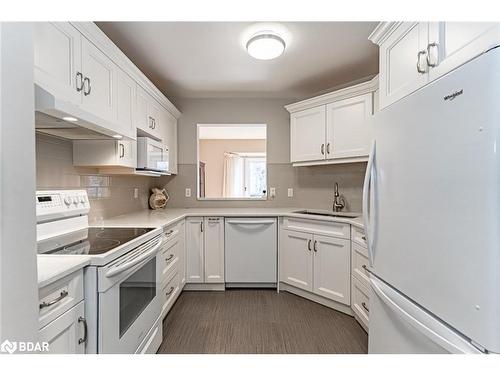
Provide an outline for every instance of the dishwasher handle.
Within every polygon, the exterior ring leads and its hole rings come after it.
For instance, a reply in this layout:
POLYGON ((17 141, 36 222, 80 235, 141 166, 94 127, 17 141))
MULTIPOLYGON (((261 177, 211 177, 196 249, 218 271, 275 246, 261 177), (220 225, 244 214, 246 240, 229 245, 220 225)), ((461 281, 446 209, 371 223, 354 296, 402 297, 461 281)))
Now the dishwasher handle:
POLYGON ((230 219, 225 221, 229 224, 244 225, 250 224, 253 225, 264 225, 275 224, 275 220, 270 220, 272 219, 266 220, 244 220, 230 219))

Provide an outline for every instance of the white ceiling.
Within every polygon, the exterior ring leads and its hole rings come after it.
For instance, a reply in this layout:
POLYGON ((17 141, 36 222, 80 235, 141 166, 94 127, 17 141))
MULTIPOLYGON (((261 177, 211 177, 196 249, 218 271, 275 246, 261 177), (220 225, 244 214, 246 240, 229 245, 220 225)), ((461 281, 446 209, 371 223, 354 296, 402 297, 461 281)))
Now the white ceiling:
POLYGON ((169 97, 249 97, 306 98, 334 87, 378 72, 378 49, 367 39, 377 22, 284 22, 277 24, 262 24, 239 22, 100 22, 96 23, 140 69, 169 97), (258 29, 272 28, 285 38, 287 47, 283 55, 274 60, 264 61, 254 59, 247 54, 244 45, 250 34, 258 29))
POLYGON ((228 124, 200 124, 199 126, 198 135, 199 139, 266 139, 266 125, 262 124, 236 124, 232 125, 228 124))

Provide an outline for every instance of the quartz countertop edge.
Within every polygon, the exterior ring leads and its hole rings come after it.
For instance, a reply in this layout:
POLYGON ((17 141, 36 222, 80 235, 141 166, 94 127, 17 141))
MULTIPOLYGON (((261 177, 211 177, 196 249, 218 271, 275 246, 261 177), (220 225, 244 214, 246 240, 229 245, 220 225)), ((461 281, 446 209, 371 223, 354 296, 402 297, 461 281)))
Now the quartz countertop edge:
POLYGON ((90 264, 90 259, 88 256, 58 255, 56 256, 39 254, 37 257, 38 279, 38 288, 42 288, 83 268, 90 264))
MULTIPOLYGON (((330 217, 326 216, 303 214, 293 212, 301 210, 300 208, 188 208, 184 209, 180 208, 165 208, 167 209, 149 210, 141 210, 109 218, 99 222, 99 225, 110 226, 128 226, 151 227, 166 227, 175 223, 187 217, 221 216, 226 217, 292 217, 312 220, 337 222, 350 224, 362 229, 364 228, 362 217, 361 215, 355 218, 330 217)), ((91 225, 96 225, 96 223, 91 223, 91 225)))

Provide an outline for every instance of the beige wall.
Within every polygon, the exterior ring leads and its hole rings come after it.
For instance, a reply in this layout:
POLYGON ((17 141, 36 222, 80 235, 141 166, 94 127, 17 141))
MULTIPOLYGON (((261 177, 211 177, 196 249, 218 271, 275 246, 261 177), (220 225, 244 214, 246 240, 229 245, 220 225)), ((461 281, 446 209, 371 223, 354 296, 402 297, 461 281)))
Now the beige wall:
POLYGON ((347 209, 353 211, 361 211, 362 186, 366 163, 359 163, 309 167, 292 167, 289 161, 289 115, 283 106, 289 104, 289 100, 277 99, 231 98, 211 98, 207 99, 179 99, 177 103, 182 115, 178 123, 179 163, 179 172, 177 176, 162 177, 171 196, 168 207, 291 207, 331 209, 334 181, 340 184, 340 191, 345 197, 348 205, 347 209), (267 123, 267 139, 268 187, 276 187, 276 198, 263 201, 197 201, 196 170, 196 146, 197 142, 196 129, 198 123, 267 123), (294 198, 287 198, 287 188, 294 188, 294 198), (191 188, 192 195, 189 199, 185 197, 185 188, 191 188))
POLYGON ((150 191, 151 187, 158 185, 160 179, 140 176, 110 176, 98 175, 96 169, 90 168, 74 168, 72 162, 72 142, 54 137, 37 134, 36 139, 36 172, 37 190, 52 189, 87 189, 92 207, 89 215, 91 222, 98 222, 100 218, 105 218, 141 209, 147 208, 150 191), (134 188, 139 188, 139 198, 134 200, 133 195, 134 188))
POLYGON ((222 197, 223 187, 224 152, 266 152, 266 140, 260 139, 203 139, 199 141, 199 159, 205 163, 205 174, 206 178, 205 197, 222 197))

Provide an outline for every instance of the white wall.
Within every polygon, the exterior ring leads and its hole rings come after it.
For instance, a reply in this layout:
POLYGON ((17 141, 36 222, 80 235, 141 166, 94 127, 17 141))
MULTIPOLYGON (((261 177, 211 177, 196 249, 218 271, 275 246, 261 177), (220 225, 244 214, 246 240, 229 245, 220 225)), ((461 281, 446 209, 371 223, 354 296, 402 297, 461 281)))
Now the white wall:
POLYGON ((37 285, 35 211, 35 140, 34 117, 33 62, 33 36, 32 23, 0 23, 0 210, 0 342, 6 339, 13 341, 36 341, 38 327, 38 289, 37 285))

